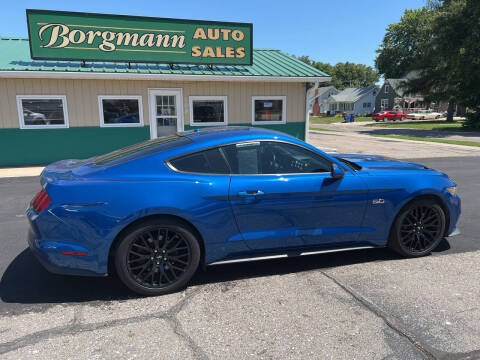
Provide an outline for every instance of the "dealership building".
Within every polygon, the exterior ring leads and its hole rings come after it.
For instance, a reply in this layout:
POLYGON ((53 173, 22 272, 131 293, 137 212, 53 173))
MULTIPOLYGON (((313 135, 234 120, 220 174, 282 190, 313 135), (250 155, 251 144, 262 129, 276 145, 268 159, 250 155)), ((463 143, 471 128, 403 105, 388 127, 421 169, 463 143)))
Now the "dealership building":
POLYGON ((222 23, 59 12, 27 11, 30 39, 0 38, 0 166, 16 166, 42 164, 66 158, 86 158, 104 153, 138 142, 187 130, 212 126, 257 126, 282 131, 305 140, 308 129, 306 98, 307 84, 329 81, 328 75, 278 50, 252 48, 252 24, 222 23))

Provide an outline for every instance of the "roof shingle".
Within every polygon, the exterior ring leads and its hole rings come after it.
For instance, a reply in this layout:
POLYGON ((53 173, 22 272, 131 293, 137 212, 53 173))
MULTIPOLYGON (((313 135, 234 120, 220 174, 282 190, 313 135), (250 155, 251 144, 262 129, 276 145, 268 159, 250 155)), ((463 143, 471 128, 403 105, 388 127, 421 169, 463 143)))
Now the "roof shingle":
POLYGON ((376 86, 369 86, 371 87, 353 88, 347 88, 335 95, 332 95, 331 98, 334 102, 355 102, 371 92, 373 90, 377 88, 376 86))
POLYGON ((117 73, 145 74, 198 75, 227 76, 240 76, 295 77, 311 77, 313 82, 319 78, 327 78, 329 75, 300 61, 292 56, 283 53, 278 50, 264 49, 253 49, 253 65, 249 66, 205 65, 177 64, 172 67, 168 64, 156 63, 130 63, 130 68, 126 62, 87 62, 83 65, 81 61, 32 60, 30 56, 29 43, 27 39, 0 38, 0 71, 43 71, 64 72, 117 73))

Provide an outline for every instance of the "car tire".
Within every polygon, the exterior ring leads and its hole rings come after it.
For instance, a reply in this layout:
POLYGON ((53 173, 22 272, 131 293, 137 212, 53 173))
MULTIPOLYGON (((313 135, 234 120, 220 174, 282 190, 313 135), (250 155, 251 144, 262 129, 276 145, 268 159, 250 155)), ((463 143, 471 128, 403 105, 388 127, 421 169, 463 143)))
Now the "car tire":
POLYGON ((431 199, 419 199, 409 203, 401 209, 395 220, 391 230, 388 242, 388 247, 404 257, 420 257, 430 254, 438 245, 444 237, 446 225, 446 218, 445 213, 441 206, 435 201, 431 199))
POLYGON ((163 295, 177 291, 185 286, 195 273, 199 265, 201 254, 199 242, 195 235, 193 230, 181 222, 173 219, 163 218, 153 218, 139 223, 131 227, 122 235, 117 244, 114 255, 115 267, 119 278, 129 289, 138 294, 148 296, 163 295))

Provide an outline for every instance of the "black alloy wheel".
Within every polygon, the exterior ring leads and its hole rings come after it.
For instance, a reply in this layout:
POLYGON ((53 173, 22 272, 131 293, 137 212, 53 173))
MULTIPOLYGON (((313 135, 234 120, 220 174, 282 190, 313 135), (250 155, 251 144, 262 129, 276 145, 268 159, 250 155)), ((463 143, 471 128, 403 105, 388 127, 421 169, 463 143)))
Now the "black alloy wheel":
POLYGON ((446 223, 445 214, 441 206, 434 201, 429 199, 415 201, 409 204, 401 211, 394 224, 389 242, 390 247, 402 255, 410 257, 417 257, 426 255, 436 248, 444 236, 446 223))
POLYGON ((200 256, 199 244, 192 231, 182 223, 168 219, 163 221, 153 220, 138 225, 131 229, 120 241, 115 254, 115 261, 117 272, 121 280, 132 290, 143 295, 161 295, 178 290, 190 280, 198 267, 200 256))

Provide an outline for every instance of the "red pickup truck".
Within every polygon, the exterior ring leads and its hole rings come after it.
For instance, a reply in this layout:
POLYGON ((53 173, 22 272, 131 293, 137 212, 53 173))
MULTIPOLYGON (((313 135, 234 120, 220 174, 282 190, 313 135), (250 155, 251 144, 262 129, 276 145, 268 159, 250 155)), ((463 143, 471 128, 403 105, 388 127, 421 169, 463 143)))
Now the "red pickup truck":
POLYGON ((398 120, 402 120, 407 118, 407 114, 402 113, 404 112, 390 111, 380 111, 380 112, 372 114, 372 120, 376 121, 377 122, 381 120, 383 121, 388 120, 394 120, 392 121, 398 120))

